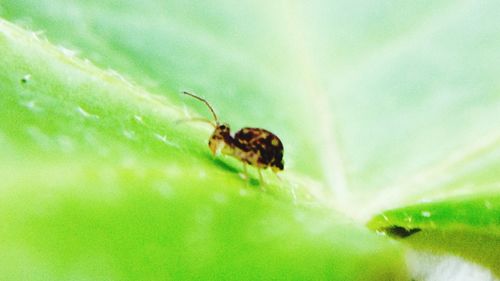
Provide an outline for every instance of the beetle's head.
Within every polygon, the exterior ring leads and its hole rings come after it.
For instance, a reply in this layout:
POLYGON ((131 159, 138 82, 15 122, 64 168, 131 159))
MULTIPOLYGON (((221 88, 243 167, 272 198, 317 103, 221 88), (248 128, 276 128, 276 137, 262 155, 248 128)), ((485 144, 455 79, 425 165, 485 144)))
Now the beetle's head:
POLYGON ((220 153, 225 147, 230 148, 232 145, 232 138, 230 134, 230 129, 228 125, 226 124, 221 124, 217 125, 211 137, 210 137, 208 145, 213 155, 216 155, 220 153))

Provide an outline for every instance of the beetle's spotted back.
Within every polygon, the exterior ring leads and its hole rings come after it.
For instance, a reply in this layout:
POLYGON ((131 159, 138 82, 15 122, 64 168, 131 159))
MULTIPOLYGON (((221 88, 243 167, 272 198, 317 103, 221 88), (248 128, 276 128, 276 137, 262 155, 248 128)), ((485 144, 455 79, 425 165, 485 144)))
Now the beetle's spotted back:
POLYGON ((248 159, 241 159, 246 160, 251 164, 258 167, 273 167, 282 170, 284 169, 283 160, 283 145, 280 139, 272 133, 266 130, 259 128, 243 128, 235 134, 234 140, 234 144, 236 148, 248 154, 249 155, 248 159), (251 157, 255 154, 258 157, 251 157))

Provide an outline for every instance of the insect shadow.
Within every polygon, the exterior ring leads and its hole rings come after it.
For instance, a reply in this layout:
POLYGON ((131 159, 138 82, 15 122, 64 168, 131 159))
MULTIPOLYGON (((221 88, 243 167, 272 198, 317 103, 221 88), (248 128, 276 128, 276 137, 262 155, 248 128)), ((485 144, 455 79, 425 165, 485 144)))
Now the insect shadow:
MULTIPOLYGON (((240 170, 233 166, 218 158, 214 158, 214 157, 208 154, 204 154, 205 158, 211 161, 216 165, 221 168, 236 174, 240 174, 241 172, 240 170)), ((247 181, 249 185, 257 187, 263 185, 255 178, 251 178, 249 174, 249 178, 248 181, 247 181)))

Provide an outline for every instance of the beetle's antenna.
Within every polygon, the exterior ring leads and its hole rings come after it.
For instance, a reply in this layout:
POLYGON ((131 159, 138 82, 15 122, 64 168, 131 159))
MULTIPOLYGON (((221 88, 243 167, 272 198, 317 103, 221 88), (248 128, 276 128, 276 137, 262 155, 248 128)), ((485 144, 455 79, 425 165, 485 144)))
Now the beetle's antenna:
POLYGON ((218 127, 219 123, 217 116, 215 112, 209 103, 204 99, 198 96, 185 91, 181 92, 186 95, 190 96, 201 101, 205 103, 210 110, 218 127))
POLYGON ((177 124, 188 122, 193 122, 193 121, 197 122, 201 122, 210 124, 212 127, 216 128, 216 125, 211 121, 207 119, 203 118, 190 118, 188 119, 183 119, 176 121, 176 125, 177 124))

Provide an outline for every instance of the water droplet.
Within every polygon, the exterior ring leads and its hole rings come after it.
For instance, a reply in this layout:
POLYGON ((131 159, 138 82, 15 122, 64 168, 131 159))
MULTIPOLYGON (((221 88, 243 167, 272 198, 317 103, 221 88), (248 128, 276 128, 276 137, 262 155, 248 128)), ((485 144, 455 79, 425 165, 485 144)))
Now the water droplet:
POLYGON ((129 156, 124 157, 121 162, 123 167, 130 169, 133 169, 136 165, 136 160, 133 156, 129 155, 129 156))
POLYGON ((239 191, 240 196, 244 197, 248 195, 249 193, 247 189, 243 188, 242 187, 239 191))
POLYGON ((171 166, 167 166, 164 171, 165 171, 165 175, 169 176, 170 177, 178 177, 182 174, 182 170, 178 166, 174 165, 169 165, 171 166))
POLYGON ((135 132, 131 130, 123 130, 123 133, 125 137, 131 140, 135 139, 135 132))
POLYGON ((142 124, 144 124, 144 122, 142 116, 138 115, 134 115, 134 119, 138 122, 142 124))
POLYGON ((39 128, 35 127, 28 127, 26 130, 26 131, 33 139, 38 145, 45 149, 46 149, 50 148, 51 142, 51 138, 41 131, 39 128))
POLYGON ((117 184, 119 178, 116 172, 113 168, 107 167, 105 167, 101 169, 99 173, 99 177, 102 182, 113 186, 117 184))
POLYGON ((29 109, 30 111, 35 112, 40 112, 43 110, 37 104, 36 100, 32 100, 25 102, 21 103, 21 105, 29 109))
POLYGON ((170 146, 179 148, 179 147, 176 143, 172 142, 169 140, 168 140, 166 135, 161 135, 157 133, 154 134, 154 135, 157 139, 166 144, 170 146))
POLYGON ((47 39, 45 35, 45 31, 41 30, 37 31, 31 32, 32 37, 36 39, 36 40, 40 40, 42 39, 46 41, 47 39))
POLYGON ((214 201, 217 203, 221 204, 225 204, 228 200, 226 195, 222 193, 215 193, 213 196, 214 201))
POLYGON ((183 108, 182 108, 184 116, 188 118, 191 118, 190 114, 187 107, 184 105, 183 104, 183 108))
POLYGON ((207 206, 203 206, 197 212, 195 216, 196 216, 196 221, 200 224, 206 225, 207 224, 211 224, 214 218, 214 213, 213 209, 207 206))
POLYGON ((62 151, 67 152, 72 152, 74 149, 74 143, 72 139, 70 137, 66 136, 62 135, 64 136, 60 136, 57 138, 57 142, 60 147, 62 151))
POLYGON ((203 170, 199 170, 198 175, 198 177, 202 179, 206 178, 207 175, 205 171, 203 170))
POLYGON ((493 207, 491 202, 487 200, 486 201, 485 199, 484 204, 487 209, 492 209, 493 207))
POLYGON ((431 217, 431 212, 427 211, 422 211, 421 214, 423 217, 431 217))
POLYGON ((296 187, 297 186, 293 185, 290 187, 290 191, 293 201, 293 203, 296 204, 297 202, 296 187))
POLYGON ((296 212, 294 216, 296 220, 296 221, 301 222, 305 222, 306 220, 306 216, 304 212, 299 211, 297 212, 296 212))
POLYGON ((169 199, 173 197, 175 193, 173 188, 172 187, 172 186, 165 182, 162 181, 160 182, 161 181, 153 183, 153 188, 157 191, 164 197, 169 199))
POLYGON ((95 115, 88 112, 81 107, 79 106, 78 105, 77 110, 83 117, 88 118, 94 118, 98 119, 100 117, 97 115, 95 115))
POLYGON ((25 84, 29 82, 31 79, 31 75, 29 74, 24 75, 21 79, 21 82, 25 84))
POLYGON ((165 135, 161 135, 156 133, 154 134, 157 139, 165 143, 167 142, 166 136, 165 135))
POLYGON ((75 57, 78 53, 78 51, 69 49, 63 46, 60 45, 58 46, 57 47, 61 53, 69 57, 75 57))
POLYGON ((124 76, 117 71, 113 69, 109 68, 108 67, 107 73, 111 76, 118 79, 119 80, 123 82, 129 86, 129 87, 133 87, 132 83, 125 78, 124 76))

